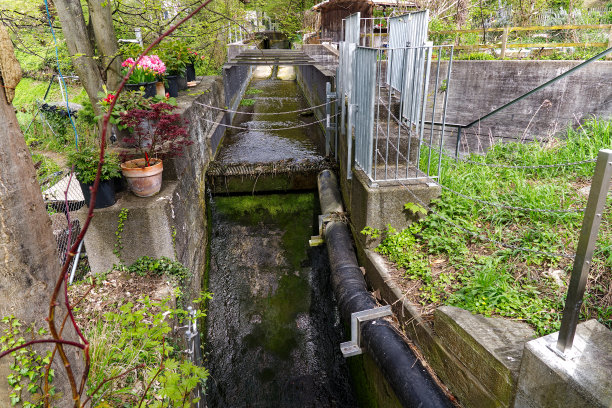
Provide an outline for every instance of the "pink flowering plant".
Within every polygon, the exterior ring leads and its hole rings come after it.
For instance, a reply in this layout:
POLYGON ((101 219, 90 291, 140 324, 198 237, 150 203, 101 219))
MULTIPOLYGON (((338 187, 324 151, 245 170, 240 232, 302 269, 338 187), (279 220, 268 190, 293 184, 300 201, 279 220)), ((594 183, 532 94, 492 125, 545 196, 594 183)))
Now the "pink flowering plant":
MULTIPOLYGON (((162 78, 166 72, 166 67, 163 61, 156 55, 144 55, 129 78, 127 83, 132 84, 151 82, 157 81, 162 78)), ((122 74, 125 75, 131 67, 135 65, 135 60, 132 58, 128 58, 122 62, 122 74)))

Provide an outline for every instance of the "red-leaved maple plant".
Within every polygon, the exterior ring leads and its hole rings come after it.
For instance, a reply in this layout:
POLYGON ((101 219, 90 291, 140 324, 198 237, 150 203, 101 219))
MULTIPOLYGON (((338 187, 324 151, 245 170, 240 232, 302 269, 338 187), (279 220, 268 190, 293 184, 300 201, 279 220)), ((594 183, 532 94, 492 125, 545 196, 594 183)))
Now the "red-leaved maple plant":
POLYGON ((150 109, 132 109, 120 114, 122 123, 133 130, 129 136, 124 138, 124 142, 138 149, 141 154, 145 159, 144 163, 148 167, 152 158, 158 158, 162 159, 182 155, 184 147, 193 143, 188 136, 185 122, 179 114, 172 113, 176 107, 163 102, 151 104, 150 109))

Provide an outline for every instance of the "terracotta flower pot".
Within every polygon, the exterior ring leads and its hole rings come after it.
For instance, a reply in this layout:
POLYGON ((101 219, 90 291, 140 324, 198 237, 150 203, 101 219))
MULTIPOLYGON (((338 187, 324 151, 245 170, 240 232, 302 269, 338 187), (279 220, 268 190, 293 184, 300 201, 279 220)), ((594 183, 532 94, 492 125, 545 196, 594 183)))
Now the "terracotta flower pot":
POLYGON ((121 164, 122 173, 127 181, 129 189, 137 196, 142 197, 148 197, 160 192, 162 181, 163 161, 159 159, 150 159, 151 166, 145 167, 145 161, 144 157, 139 159, 130 160, 121 164))

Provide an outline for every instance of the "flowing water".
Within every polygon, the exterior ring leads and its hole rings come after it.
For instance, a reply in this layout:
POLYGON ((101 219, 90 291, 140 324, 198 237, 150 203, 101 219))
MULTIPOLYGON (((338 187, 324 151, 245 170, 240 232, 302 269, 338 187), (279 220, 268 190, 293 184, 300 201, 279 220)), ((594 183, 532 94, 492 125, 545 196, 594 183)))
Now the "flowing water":
MULTIPOLYGON (((351 389, 347 368, 339 349, 340 342, 344 341, 343 330, 333 298, 325 247, 310 248, 308 242, 310 236, 317 234, 318 197, 314 191, 298 193, 212 197, 210 204, 210 262, 208 290, 214 293, 208 307, 206 354, 206 366, 210 371, 207 387, 207 403, 209 407, 355 407, 356 403, 351 389)), ((226 135, 219 159, 228 162, 255 162, 304 159, 320 157, 320 130, 300 128, 296 131, 233 131, 226 135)), ((266 91, 252 96, 257 102, 251 107, 253 112, 294 110, 306 106, 295 81, 255 80, 250 87, 266 91)), ((304 117, 294 113, 272 118, 238 116, 232 125, 261 129, 305 122, 304 117)))

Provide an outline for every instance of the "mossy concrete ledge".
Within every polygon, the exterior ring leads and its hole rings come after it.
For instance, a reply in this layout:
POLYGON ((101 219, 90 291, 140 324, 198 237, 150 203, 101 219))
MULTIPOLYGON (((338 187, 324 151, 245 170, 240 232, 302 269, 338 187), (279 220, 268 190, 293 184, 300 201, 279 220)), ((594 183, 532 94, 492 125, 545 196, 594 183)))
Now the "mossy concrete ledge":
POLYGON ((390 304, 403 330, 420 350, 425 360, 464 407, 484 408, 489 407, 509 407, 513 404, 522 352, 525 342, 534 338, 534 332, 527 324, 498 318, 490 318, 474 315, 464 310, 451 307, 440 307, 435 315, 433 328, 429 322, 424 321, 417 309, 406 300, 402 291, 394 282, 388 271, 386 262, 379 254, 361 247, 362 260, 365 267, 368 284, 378 293, 383 303, 390 304))
MULTIPOLYGON (((113 264, 123 263, 129 265, 141 256, 160 257, 165 256, 175 260, 175 252, 172 234, 174 227, 174 219, 173 198, 178 182, 171 181, 162 183, 162 190, 152 197, 140 198, 128 192, 119 193, 117 202, 112 206, 106 208, 94 210, 94 215, 85 238, 85 246, 92 273, 103 273, 112 268, 113 264), (119 233, 123 248, 120 249, 121 261, 114 252, 121 210, 127 208, 128 214, 122 229, 119 233)), ((87 216, 88 208, 83 206, 76 214, 82 226, 87 216)))
POLYGON ((607 408, 612 407, 612 332, 594 319, 578 324, 572 349, 563 356, 555 352, 558 332, 530 341, 526 345, 521 366, 515 408, 549 407, 568 408, 578 407, 607 408))

